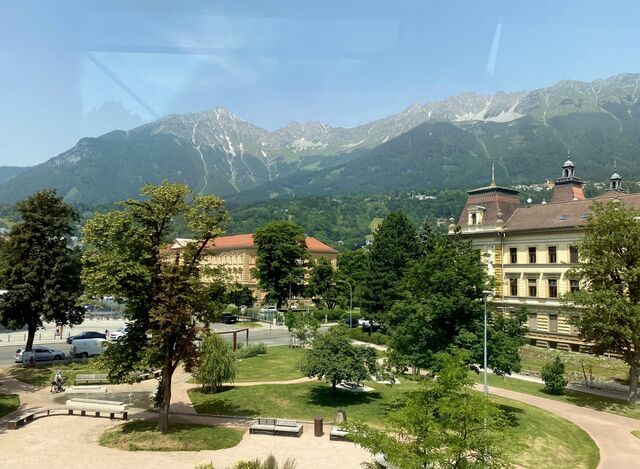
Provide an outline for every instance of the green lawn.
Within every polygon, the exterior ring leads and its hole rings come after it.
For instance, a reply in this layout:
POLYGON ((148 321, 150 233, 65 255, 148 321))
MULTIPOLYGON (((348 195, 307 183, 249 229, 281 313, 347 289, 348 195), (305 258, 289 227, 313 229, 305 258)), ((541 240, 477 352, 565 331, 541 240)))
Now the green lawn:
POLYGON ((42 364, 38 363, 36 368, 24 368, 19 366, 9 369, 9 374, 16 379, 25 383, 37 386, 48 387, 55 374, 56 370, 60 370, 68 385, 73 385, 76 374, 90 374, 101 373, 96 367, 95 359, 89 359, 83 361, 62 363, 58 362, 42 364))
POLYGON ((170 424, 168 435, 163 435, 156 430, 156 422, 150 421, 131 421, 108 430, 102 434, 98 443, 103 446, 133 451, 143 450, 150 451, 190 451, 213 450, 228 448, 235 446, 241 441, 244 431, 232 428, 190 424, 170 424))
POLYGON ((20 403, 19 396, 15 394, 0 394, 0 418, 5 416, 16 410, 19 406, 20 403))
MULTIPOLYGON (((632 418, 640 419, 640 405, 631 405, 619 400, 611 399, 590 394, 568 390, 563 395, 557 396, 546 393, 542 384, 507 377, 503 378, 489 373, 488 378, 488 385, 555 400, 582 407, 586 407, 595 410, 617 414, 632 418)), ((482 374, 478 375, 474 373, 473 375, 477 382, 481 383, 483 378, 482 374)))
POLYGON ((533 346, 525 346, 520 349, 520 353, 522 360, 522 370, 539 375, 544 364, 552 360, 554 357, 559 356, 565 365, 566 375, 572 381, 584 381, 582 365, 584 363, 588 377, 590 368, 594 379, 609 381, 627 382, 629 367, 622 360, 615 358, 607 358, 581 353, 542 348, 533 346))
MULTIPOLYGON (((227 415, 257 416, 311 420, 317 415, 323 416, 326 422, 331 422, 337 410, 345 410, 349 419, 357 418, 375 425, 382 425, 389 405, 404 393, 416 388, 417 383, 404 380, 402 384, 391 386, 368 383, 375 391, 364 393, 356 393, 339 390, 333 396, 330 386, 322 381, 292 385, 260 385, 248 387, 231 387, 218 394, 207 394, 198 389, 189 390, 189 395, 197 412, 227 415)), ((510 445, 514 447, 513 460, 523 467, 538 468, 573 467, 580 468, 595 468, 599 458, 597 448, 587 434, 571 423, 540 409, 506 399, 494 398, 508 416, 510 445)))
POLYGON ((298 378, 303 376, 300 371, 300 362, 304 352, 300 349, 293 349, 286 346, 267 347, 267 353, 249 358, 243 359, 238 363, 236 381, 239 382, 287 380, 298 378))

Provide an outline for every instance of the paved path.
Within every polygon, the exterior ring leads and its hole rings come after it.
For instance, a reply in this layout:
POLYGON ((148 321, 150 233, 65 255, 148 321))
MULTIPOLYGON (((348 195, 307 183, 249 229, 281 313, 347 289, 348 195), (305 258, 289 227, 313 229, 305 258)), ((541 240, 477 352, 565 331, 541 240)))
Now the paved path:
MULTIPOLYGON (((630 433, 634 430, 640 430, 640 420, 625 417, 609 413, 602 412, 557 401, 494 387, 490 387, 490 394, 515 400, 541 408, 566 419, 574 423, 586 431, 594 441, 600 450, 600 460, 599 469, 640 468, 640 440, 630 433)), ((476 385, 477 390, 482 390, 482 385, 476 385)))

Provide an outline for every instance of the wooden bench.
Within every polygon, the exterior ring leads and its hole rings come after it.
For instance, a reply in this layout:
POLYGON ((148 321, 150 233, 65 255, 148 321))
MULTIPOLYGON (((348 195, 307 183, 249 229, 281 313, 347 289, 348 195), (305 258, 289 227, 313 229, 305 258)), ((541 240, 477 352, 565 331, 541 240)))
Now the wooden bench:
POLYGON ((93 413, 95 417, 100 417, 102 413, 109 413, 110 419, 114 419, 116 414, 121 414, 123 420, 127 420, 128 416, 128 405, 123 402, 91 399, 74 398, 66 401, 65 405, 67 406, 69 415, 74 415, 74 411, 80 411, 80 416, 85 416, 87 411, 93 413))
POLYGON ((86 384, 102 384, 109 383, 108 376, 107 374, 77 374, 74 381, 75 385, 86 384))
POLYGON ((265 433, 277 435, 293 435, 300 436, 303 431, 303 425, 294 421, 286 420, 280 420, 269 418, 259 418, 256 422, 249 427, 251 433, 265 433))
POLYGON ((40 409, 34 410, 26 411, 20 414, 8 421, 6 425, 8 429, 14 430, 19 428, 21 426, 25 425, 33 420, 38 417, 49 416, 50 410, 48 409, 44 410, 40 409))

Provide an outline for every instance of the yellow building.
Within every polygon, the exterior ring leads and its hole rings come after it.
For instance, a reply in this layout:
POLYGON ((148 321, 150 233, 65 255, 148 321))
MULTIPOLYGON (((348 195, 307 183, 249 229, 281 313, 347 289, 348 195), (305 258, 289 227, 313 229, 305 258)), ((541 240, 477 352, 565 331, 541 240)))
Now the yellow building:
MULTIPOLYGON (((238 235, 223 236, 216 238, 206 249, 207 255, 204 262, 208 266, 221 269, 226 273, 226 277, 230 283, 236 282, 251 289, 257 301, 262 301, 265 295, 258 287, 256 279, 252 275, 252 271, 255 267, 257 254, 257 248, 254 243, 252 234, 236 234, 238 235)), ((311 258, 316 259, 322 257, 329 259, 333 267, 337 267, 337 251, 313 237, 307 237, 305 241, 311 258)), ((181 249, 194 240, 178 238, 174 242, 170 249, 181 249)))
POLYGON ((579 350, 584 344, 578 339, 575 327, 569 324, 569 314, 562 306, 561 298, 565 293, 581 288, 580 282, 568 272, 577 265, 579 256, 577 245, 584 233, 584 225, 590 213, 590 206, 595 201, 617 200, 624 205, 640 208, 640 194, 628 194, 622 190, 620 177, 616 172, 611 176, 609 189, 605 195, 592 199, 586 199, 582 189, 582 182, 575 174, 575 165, 568 159, 562 167, 562 176, 555 181, 551 203, 521 205, 517 190, 495 185, 494 179, 489 186, 469 191, 467 201, 457 223, 449 226, 449 233, 459 232, 481 251, 489 273, 495 280, 494 300, 497 307, 509 310, 524 306, 528 309, 528 338, 537 345, 579 350))

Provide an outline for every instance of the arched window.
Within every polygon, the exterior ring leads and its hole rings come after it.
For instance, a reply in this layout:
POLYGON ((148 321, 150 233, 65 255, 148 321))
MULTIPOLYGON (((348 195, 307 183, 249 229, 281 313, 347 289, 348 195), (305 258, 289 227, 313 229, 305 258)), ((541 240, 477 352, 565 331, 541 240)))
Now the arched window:
POLYGON ((471 223, 472 225, 476 225, 477 223, 477 214, 475 213, 474 212, 471 216, 471 223))

